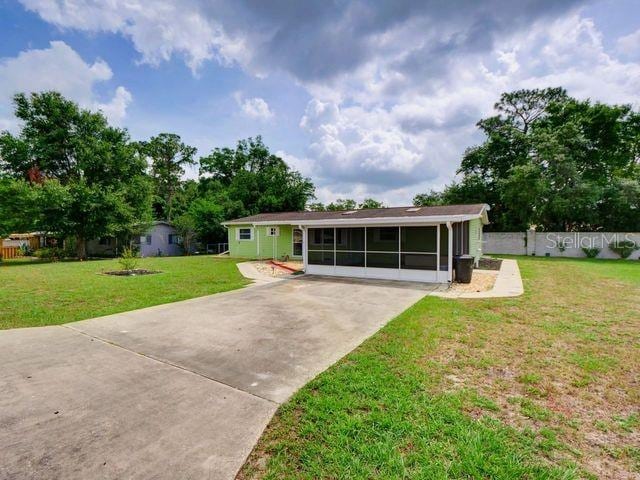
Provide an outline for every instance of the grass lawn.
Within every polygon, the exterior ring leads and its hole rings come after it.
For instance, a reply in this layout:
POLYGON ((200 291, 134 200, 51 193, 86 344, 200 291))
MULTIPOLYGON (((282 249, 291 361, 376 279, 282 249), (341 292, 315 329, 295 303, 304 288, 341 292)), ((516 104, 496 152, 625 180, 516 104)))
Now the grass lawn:
POLYGON ((515 299, 453 300, 426 297, 395 319, 373 337, 306 386, 281 407, 241 471, 239 478, 287 479, 444 478, 509 479, 640 478, 640 262, 519 257, 526 293, 515 299))
POLYGON ((204 256, 184 257, 145 258, 140 261, 139 267, 163 272, 158 274, 130 277, 120 277, 101 274, 105 271, 119 270, 118 260, 100 260, 81 262, 67 262, 43 263, 21 260, 0 262, 0 329, 52 325, 126 311, 236 289, 248 283, 235 266, 236 260, 204 256))

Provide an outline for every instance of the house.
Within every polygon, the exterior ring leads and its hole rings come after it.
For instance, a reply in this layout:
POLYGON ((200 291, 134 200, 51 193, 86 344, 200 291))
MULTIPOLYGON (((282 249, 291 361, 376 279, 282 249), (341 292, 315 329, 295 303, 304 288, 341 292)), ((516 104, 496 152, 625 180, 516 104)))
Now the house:
POLYGON ((184 251, 181 245, 181 239, 174 228, 169 222, 163 221, 154 221, 147 232, 130 240, 121 240, 115 237, 107 237, 91 240, 87 242, 87 252, 89 256, 117 256, 121 254, 123 247, 131 245, 138 248, 141 257, 158 256, 173 256, 182 255, 184 251))
POLYGON ((27 247, 31 250, 36 250, 40 248, 58 245, 57 244, 57 240, 54 236, 50 235, 45 232, 31 232, 27 233, 13 233, 3 240, 4 247, 18 247, 22 248, 27 247))
POLYGON ((482 229, 488 222, 488 204, 417 207, 400 207, 343 211, 263 213, 224 222, 228 230, 230 256, 250 258, 298 259, 303 262, 305 271, 311 274, 445 283, 453 280, 453 258, 458 255, 469 254, 475 257, 477 263, 482 253, 482 229))

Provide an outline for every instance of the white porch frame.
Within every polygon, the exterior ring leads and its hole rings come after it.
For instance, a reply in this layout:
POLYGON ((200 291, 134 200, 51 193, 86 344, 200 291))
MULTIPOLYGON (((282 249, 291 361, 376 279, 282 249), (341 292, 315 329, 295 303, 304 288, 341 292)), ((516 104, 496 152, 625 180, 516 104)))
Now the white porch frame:
POLYGON ((380 279, 440 283, 452 282, 452 233, 451 222, 416 223, 393 225, 386 223, 370 223, 366 225, 358 223, 354 224, 312 225, 299 226, 303 231, 303 259, 305 272, 309 274, 348 277, 380 279), (436 270, 403 269, 401 265, 402 252, 401 245, 401 239, 399 238, 398 254, 399 258, 398 268, 380 268, 367 266, 367 228, 374 227, 397 227, 400 235, 400 227, 407 226, 436 226, 436 270), (336 266, 336 236, 335 229, 340 228, 364 228, 365 232, 364 247, 365 267, 336 266), (312 265, 308 263, 309 228, 334 228, 334 265, 312 265), (440 265, 441 248, 440 241, 440 229, 445 224, 448 229, 448 271, 440 271, 440 265))

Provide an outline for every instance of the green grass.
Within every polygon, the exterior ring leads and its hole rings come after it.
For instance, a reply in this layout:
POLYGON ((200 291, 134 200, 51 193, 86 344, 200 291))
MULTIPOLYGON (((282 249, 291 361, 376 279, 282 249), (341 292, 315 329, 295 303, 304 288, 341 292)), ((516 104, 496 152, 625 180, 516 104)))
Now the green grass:
POLYGON ((426 297, 396 318, 360 347, 308 384, 279 410, 241 472, 239 478, 294 479, 405 479, 485 478, 512 479, 626 478, 638 473, 638 448, 632 442, 640 432, 635 408, 640 402, 636 365, 640 364, 640 326, 636 318, 640 307, 640 266, 637 262, 543 258, 518 258, 526 289, 524 296, 510 299, 450 300, 426 297), (617 436, 594 442, 603 433, 599 423, 614 424, 617 436))
POLYGON ((120 269, 117 260, 101 260, 81 262, 67 262, 45 263, 26 261, 4 261, 0 265, 0 329, 52 325, 126 311, 236 289, 248 283, 235 266, 236 260, 204 256, 184 257, 144 258, 137 267, 162 271, 158 274, 130 277, 121 277, 106 275, 101 272, 120 269))

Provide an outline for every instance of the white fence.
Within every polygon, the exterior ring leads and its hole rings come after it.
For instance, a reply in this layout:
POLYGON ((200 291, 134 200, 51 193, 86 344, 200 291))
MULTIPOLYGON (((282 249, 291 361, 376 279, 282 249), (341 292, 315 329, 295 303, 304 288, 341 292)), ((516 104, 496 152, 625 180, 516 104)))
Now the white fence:
MULTIPOLYGON (((483 237, 483 252, 487 254, 507 254, 544 256, 585 257, 584 248, 600 248, 597 258, 620 258, 618 254, 609 248, 609 244, 627 240, 635 242, 640 247, 640 233, 602 232, 536 232, 532 230, 525 232, 484 232, 483 237)), ((640 250, 636 250, 627 258, 632 259, 640 259, 640 250)))

